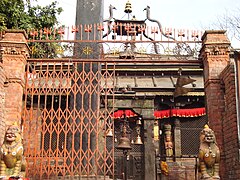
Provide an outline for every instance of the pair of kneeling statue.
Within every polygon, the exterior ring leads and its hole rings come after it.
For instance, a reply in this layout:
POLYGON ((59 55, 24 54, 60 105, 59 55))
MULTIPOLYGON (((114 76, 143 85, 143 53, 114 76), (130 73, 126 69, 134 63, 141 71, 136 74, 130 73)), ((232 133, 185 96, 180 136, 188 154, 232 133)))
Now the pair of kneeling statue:
MULTIPOLYGON (((17 125, 12 125, 8 127, 8 128, 5 134, 3 145, 1 146, 0 153, 0 179, 7 179, 10 177, 25 177, 25 163, 23 155, 23 150, 22 137, 20 129, 17 125)), ((220 179, 219 174, 220 152, 218 147, 216 141, 215 135, 212 129, 211 130, 206 124, 204 128, 201 132, 200 139, 199 160, 200 166, 199 166, 201 174, 201 179, 220 179)))

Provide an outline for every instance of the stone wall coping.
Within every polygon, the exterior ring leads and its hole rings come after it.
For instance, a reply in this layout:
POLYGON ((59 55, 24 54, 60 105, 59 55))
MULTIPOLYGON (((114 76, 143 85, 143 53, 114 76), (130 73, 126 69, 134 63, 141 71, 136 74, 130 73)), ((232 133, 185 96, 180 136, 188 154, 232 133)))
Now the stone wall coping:
POLYGON ((25 30, 13 29, 8 29, 4 31, 6 33, 4 34, 9 33, 22 33, 27 40, 28 36, 25 30))
POLYGON ((206 38, 207 34, 225 34, 226 32, 226 30, 206 30, 203 35, 201 39, 202 41, 206 38))
POLYGON ((27 44, 27 40, 28 36, 24 30, 6 29, 8 30, 5 30, 2 34, 0 41, 0 43, 5 43, 10 44, 8 43, 15 44, 27 44))

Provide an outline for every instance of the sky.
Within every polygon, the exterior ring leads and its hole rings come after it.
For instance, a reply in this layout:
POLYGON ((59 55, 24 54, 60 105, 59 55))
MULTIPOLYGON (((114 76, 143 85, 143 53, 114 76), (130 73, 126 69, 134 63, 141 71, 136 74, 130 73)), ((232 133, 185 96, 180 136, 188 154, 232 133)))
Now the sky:
MULTIPOLYGON (((146 12, 142 10, 147 6, 150 6, 151 18, 160 21, 163 27, 170 28, 197 30, 203 30, 210 29, 219 16, 234 14, 240 11, 240 0, 130 0, 133 10, 132 15, 135 15, 138 20, 144 20, 146 17, 146 12)), ((59 18, 61 23, 67 26, 71 26, 75 24, 76 6, 76 0, 58 0, 59 6, 63 8, 63 11, 59 18)), ((104 18, 108 18, 109 14, 108 7, 111 4, 117 8, 117 10, 114 10, 114 17, 117 19, 127 19, 127 18, 124 12, 125 4, 128 0, 104 0, 104 18)), ((38 3, 41 5, 49 4, 52 0, 38 0, 38 3)), ((240 41, 239 46, 240 48, 240 41)))

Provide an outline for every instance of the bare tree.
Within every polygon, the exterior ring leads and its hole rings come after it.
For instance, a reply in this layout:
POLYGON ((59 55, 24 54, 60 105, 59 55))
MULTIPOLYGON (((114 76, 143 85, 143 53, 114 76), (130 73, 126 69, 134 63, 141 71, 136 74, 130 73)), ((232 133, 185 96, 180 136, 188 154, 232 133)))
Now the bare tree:
POLYGON ((226 10, 227 11, 223 14, 217 17, 217 19, 213 23, 211 27, 214 29, 218 29, 227 30, 227 34, 231 41, 238 40, 236 41, 240 41, 240 10, 239 8, 235 10, 237 11, 232 11, 230 12, 226 10))

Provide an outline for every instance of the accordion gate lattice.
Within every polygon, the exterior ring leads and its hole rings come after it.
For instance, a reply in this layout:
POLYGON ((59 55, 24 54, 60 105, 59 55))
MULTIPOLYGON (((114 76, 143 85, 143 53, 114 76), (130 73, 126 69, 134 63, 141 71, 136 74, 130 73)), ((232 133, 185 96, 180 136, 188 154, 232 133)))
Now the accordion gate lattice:
POLYGON ((106 137, 104 133, 106 129, 113 125, 110 114, 114 111, 107 107, 109 101, 114 101, 113 91, 115 71, 109 71, 105 67, 103 72, 99 68, 104 65, 97 62, 41 62, 28 62, 26 76, 25 101, 22 119, 23 120, 25 147, 25 154, 27 162, 27 175, 36 179, 41 179, 59 176, 65 177, 68 176, 84 176, 88 177, 93 176, 101 176, 106 177, 113 176, 114 168, 114 148, 107 147, 106 137), (107 99, 111 94, 110 99, 107 99))

